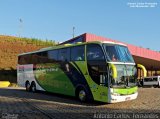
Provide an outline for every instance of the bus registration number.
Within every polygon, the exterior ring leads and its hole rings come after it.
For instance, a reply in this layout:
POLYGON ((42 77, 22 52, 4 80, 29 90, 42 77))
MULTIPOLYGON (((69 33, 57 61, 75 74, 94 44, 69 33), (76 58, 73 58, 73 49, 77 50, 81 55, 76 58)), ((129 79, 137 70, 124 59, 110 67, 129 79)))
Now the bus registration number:
POLYGON ((126 97, 125 99, 126 101, 132 99, 130 97, 126 97))

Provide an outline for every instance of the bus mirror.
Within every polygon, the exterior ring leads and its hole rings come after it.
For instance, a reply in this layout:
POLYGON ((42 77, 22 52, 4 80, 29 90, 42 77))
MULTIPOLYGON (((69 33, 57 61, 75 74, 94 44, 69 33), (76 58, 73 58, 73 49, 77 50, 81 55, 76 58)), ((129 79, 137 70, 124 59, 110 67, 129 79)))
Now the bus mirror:
POLYGON ((112 76, 114 79, 117 78, 117 69, 115 65, 110 63, 109 64, 110 69, 111 67, 112 72, 112 76))
POLYGON ((143 77, 146 77, 147 76, 147 72, 146 68, 142 65, 141 64, 137 64, 137 67, 141 69, 142 69, 143 73, 143 77))

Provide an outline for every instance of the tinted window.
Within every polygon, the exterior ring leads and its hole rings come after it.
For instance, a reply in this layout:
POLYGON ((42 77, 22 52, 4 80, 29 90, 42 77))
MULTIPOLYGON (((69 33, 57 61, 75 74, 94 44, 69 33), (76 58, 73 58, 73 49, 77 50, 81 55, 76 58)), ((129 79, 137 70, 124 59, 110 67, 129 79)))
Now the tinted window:
POLYGON ((106 48, 107 55, 109 56, 110 60, 115 61, 120 61, 120 57, 119 56, 115 45, 106 45, 105 49, 106 48))
POLYGON ((23 60, 24 60, 23 56, 18 56, 18 64, 22 64, 23 60))
POLYGON ((19 56, 18 60, 18 64, 27 64, 27 63, 30 59, 29 55, 21 55, 23 56, 19 56))
POLYGON ((60 49, 58 55, 58 60, 61 61, 70 61, 70 49, 68 48, 64 48, 66 49, 60 49))
POLYGON ((29 64, 38 64, 40 61, 40 53, 33 53, 35 54, 30 54, 29 58, 30 57, 29 59, 31 60, 27 61, 29 64))
POLYGON ((25 55, 24 58, 24 64, 31 64, 32 62, 32 54, 27 54, 29 55, 25 55))
POLYGON ((84 53, 84 46, 75 46, 77 47, 72 47, 71 50, 71 60, 74 61, 84 61, 85 60, 84 53))
POLYGON ((30 54, 30 59, 29 63, 31 64, 35 64, 46 63, 48 62, 47 52, 45 51, 46 52, 41 52, 30 54))
POLYGON ((153 78, 153 81, 157 81, 157 78, 153 78))
POLYGON ((152 79, 148 78, 144 78, 144 81, 150 81, 152 79))
POLYGON ((107 44, 104 44, 106 51, 107 55, 108 55, 110 60, 113 61, 129 62, 134 62, 133 58, 128 49, 126 46, 117 45, 113 45, 109 44, 111 45, 107 44))
POLYGON ((145 78, 144 81, 148 82, 149 81, 157 81, 157 78, 145 78))
POLYGON ((22 64, 32 64, 47 63, 48 61, 48 59, 47 52, 37 52, 39 53, 34 53, 21 56, 19 56, 19 62, 17 63, 22 64))
POLYGON ((46 50, 45 52, 35 53, 37 54, 37 58, 36 56, 37 60, 36 64, 39 63, 47 63, 48 61, 48 55, 46 50))
POLYGON ((88 45, 87 46, 87 60, 104 60, 104 54, 100 46, 96 44, 90 44, 88 45))
POLYGON ((53 51, 48 51, 48 59, 51 61, 57 61, 58 59, 58 50, 51 50, 53 51))

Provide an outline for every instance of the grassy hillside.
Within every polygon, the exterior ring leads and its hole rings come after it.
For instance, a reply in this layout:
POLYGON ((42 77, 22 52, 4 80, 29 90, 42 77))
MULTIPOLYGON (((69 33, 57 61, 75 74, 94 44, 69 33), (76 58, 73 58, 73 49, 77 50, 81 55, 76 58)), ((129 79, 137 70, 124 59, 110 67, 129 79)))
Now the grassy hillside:
POLYGON ((10 36, 4 36, 0 35, 0 70, 5 70, 16 69, 17 61, 17 55, 21 53, 37 50, 41 48, 46 47, 52 46, 56 43, 54 41, 42 40, 25 38, 21 38, 10 36))
POLYGON ((10 36, 6 36, 0 35, 0 81, 8 81, 12 84, 17 83, 17 74, 16 70, 17 60, 17 55, 21 53, 33 51, 38 50, 42 48, 51 46, 55 45, 55 42, 50 40, 44 40, 25 38, 21 38, 10 36))

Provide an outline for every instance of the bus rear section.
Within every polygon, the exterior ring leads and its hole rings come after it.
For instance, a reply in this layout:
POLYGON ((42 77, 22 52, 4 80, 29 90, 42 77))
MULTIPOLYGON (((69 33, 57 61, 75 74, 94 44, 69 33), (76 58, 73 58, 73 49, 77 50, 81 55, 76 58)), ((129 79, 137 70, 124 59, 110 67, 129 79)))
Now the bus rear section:
POLYGON ((150 76, 152 77, 147 77, 143 78, 143 86, 150 86, 159 87, 160 89, 160 76, 150 76))

